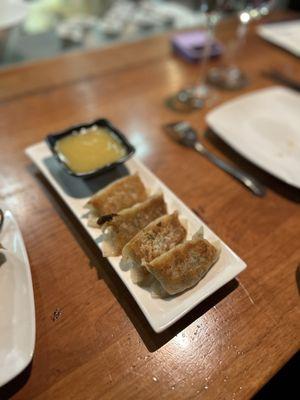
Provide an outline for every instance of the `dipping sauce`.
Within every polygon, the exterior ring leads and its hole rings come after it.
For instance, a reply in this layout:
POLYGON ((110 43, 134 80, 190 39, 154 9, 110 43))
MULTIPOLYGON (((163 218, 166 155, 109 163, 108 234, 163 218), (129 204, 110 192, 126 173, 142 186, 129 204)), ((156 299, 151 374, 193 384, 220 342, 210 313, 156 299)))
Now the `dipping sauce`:
POLYGON ((55 146, 55 150, 70 169, 76 173, 87 173, 96 170, 114 162, 126 155, 126 149, 114 134, 108 129, 99 127, 95 125, 95 126, 86 129, 84 128, 77 132, 75 131, 70 135, 58 140, 55 146))

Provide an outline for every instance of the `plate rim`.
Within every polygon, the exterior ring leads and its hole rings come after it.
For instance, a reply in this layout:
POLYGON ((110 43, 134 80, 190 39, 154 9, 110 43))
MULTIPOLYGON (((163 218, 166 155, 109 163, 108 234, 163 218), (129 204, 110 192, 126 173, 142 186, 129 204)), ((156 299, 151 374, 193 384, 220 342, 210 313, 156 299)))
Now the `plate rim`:
MULTIPOLYGON (((6 218, 8 217, 14 226, 20 247, 20 254, 13 252, 16 257, 20 259, 24 266, 26 275, 26 279, 28 290, 29 301, 31 308, 30 313, 32 317, 31 323, 31 343, 32 345, 30 349, 25 355, 26 357, 22 360, 23 362, 17 367, 13 373, 7 375, 4 379, 0 380, 0 387, 5 385, 19 375, 30 363, 32 361, 35 349, 36 339, 36 329, 35 304, 33 286, 32 277, 29 259, 25 244, 21 230, 16 219, 11 211, 7 207, 3 207, 4 214, 6 218)), ((7 364, 2 364, 3 370, 7 364)))
MULTIPOLYGON (((242 156, 251 163, 257 167, 268 173, 274 177, 287 184, 295 188, 300 189, 300 184, 296 183, 289 179, 280 176, 269 169, 265 165, 259 161, 254 160, 249 154, 234 143, 229 139, 230 135, 227 135, 224 130, 218 128, 214 120, 216 118, 216 114, 223 110, 225 108, 234 106, 237 107, 239 103, 243 101, 248 98, 263 94, 263 92, 280 92, 291 93, 295 94, 295 91, 292 90, 283 86, 276 85, 246 93, 239 96, 230 100, 226 101, 207 113, 205 117, 205 120, 208 126, 212 129, 214 133, 222 139, 225 143, 242 156)), ((299 104, 300 102, 300 95, 299 97, 299 104)))
POLYGON ((284 50, 289 52, 295 56, 299 58, 300 56, 300 47, 298 48, 292 45, 277 37, 276 38, 275 32, 272 32, 272 28, 273 28, 279 25, 286 25, 290 23, 294 23, 298 22, 299 24, 300 20, 299 19, 286 21, 281 21, 266 23, 258 26, 256 30, 258 35, 263 39, 272 44, 277 46, 284 50))

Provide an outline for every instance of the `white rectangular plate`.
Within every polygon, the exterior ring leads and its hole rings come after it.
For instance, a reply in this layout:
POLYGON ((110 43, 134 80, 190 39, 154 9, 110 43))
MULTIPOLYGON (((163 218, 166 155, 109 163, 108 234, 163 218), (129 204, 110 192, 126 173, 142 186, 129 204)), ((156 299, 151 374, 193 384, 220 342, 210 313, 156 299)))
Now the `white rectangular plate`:
MULTIPOLYGON (((152 298, 150 292, 131 282, 130 271, 124 271, 119 267, 120 257, 109 257, 108 260, 130 292, 141 309, 154 331, 161 332, 179 319, 194 307, 206 298, 232 279, 246 267, 245 263, 226 245, 186 206, 154 175, 135 157, 124 164, 131 174, 137 171, 149 192, 162 191, 166 201, 169 213, 178 210, 180 215, 187 220, 189 238, 202 226, 204 227, 204 236, 210 240, 220 240, 222 249, 220 258, 204 278, 192 289, 166 300, 158 298, 152 298)), ((83 208, 89 197, 98 189, 104 185, 105 176, 100 176, 91 180, 84 180, 68 175, 54 158, 46 144, 42 142, 27 148, 26 153, 30 157, 81 223, 91 237, 95 240, 99 235, 99 229, 87 227, 87 210, 83 208)))
POLYGON ((35 313, 34 300, 30 267, 22 235, 14 218, 11 212, 6 209, 3 228, 0 235, 0 241, 6 250, 1 250, 0 275, 0 387, 5 384, 19 374, 30 362, 33 355, 35 343, 35 313))
POLYGON ((281 47, 299 57, 300 57, 300 19, 297 20, 265 24, 258 26, 257 31, 260 36, 266 40, 281 47))
POLYGON ((284 87, 272 87, 265 89, 259 90, 249 94, 243 95, 220 106, 211 111, 206 117, 206 121, 216 134, 220 136, 223 140, 246 158, 283 181, 300 189, 300 94, 284 87))

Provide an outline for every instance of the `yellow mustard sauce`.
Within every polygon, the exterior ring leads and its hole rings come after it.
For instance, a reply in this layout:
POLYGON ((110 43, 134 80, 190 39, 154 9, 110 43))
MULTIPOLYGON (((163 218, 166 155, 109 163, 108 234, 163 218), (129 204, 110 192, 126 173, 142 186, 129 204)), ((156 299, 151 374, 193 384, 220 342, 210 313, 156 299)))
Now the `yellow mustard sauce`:
POLYGON ((85 173, 93 171, 118 160, 126 154, 126 150, 116 137, 107 129, 94 126, 93 127, 76 132, 57 141, 55 148, 57 152, 71 170, 77 173, 85 173))

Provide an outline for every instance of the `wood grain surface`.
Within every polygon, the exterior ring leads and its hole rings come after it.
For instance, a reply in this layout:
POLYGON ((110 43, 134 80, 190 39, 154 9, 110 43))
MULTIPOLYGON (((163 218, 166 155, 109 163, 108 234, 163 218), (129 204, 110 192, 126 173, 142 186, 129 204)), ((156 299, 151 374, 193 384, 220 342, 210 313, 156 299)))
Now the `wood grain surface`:
MULTIPOLYGON (((176 114, 164 106, 164 98, 199 77, 199 66, 186 63, 171 54, 168 34, 134 43, 86 53, 74 53, 56 59, 4 69, 0 73, 0 205, 13 211, 23 232, 30 260, 35 297, 37 332, 33 361, 23 373, 0 390, 0 399, 69 399, 249 399, 295 354, 299 346, 299 294, 297 284, 297 272, 300 268, 300 191, 288 186, 244 160, 206 129, 204 117, 209 108, 189 114, 176 114), (215 231, 235 251, 247 262, 248 268, 235 280, 228 284, 163 333, 154 334, 133 299, 117 276, 56 194, 24 154, 25 147, 43 139, 47 133, 99 117, 107 117, 128 136, 142 161, 215 231), (162 124, 185 118, 197 127, 208 147, 224 158, 233 161, 261 180, 268 188, 266 198, 257 198, 230 177, 195 153, 170 142, 161 129, 162 124), (53 320, 53 311, 61 310, 60 318, 53 320)), ((217 104, 246 92, 275 84, 262 76, 262 70, 275 66, 287 71, 300 80, 299 60, 290 54, 260 39, 252 28, 238 63, 250 76, 250 85, 243 90, 235 92, 219 92, 217 104)), ((225 23, 223 38, 233 33, 233 26, 225 23)), ((222 60, 215 60, 210 65, 217 65, 222 60)), ((284 14, 273 17, 278 19, 288 16, 284 14)))

